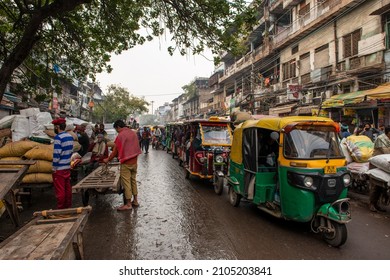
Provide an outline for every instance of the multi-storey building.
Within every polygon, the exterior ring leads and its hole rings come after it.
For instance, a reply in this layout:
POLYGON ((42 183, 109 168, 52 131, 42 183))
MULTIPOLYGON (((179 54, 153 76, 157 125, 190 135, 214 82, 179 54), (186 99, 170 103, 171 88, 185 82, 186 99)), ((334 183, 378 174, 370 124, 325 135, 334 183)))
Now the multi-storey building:
MULTIPOLYGON (((222 90, 225 101, 230 100, 231 105, 257 113, 278 115, 301 114, 311 114, 313 109, 320 108, 323 101, 337 95, 374 88, 388 80, 389 48, 390 0, 264 0, 258 16, 259 21, 246 41, 247 53, 237 58, 228 53, 223 54, 222 60, 225 66, 223 74, 219 79, 219 85, 222 90)), ((383 108, 389 110, 385 98, 363 106, 355 104, 353 108, 364 114, 364 109, 383 108)), ((338 109, 327 108, 333 118, 344 113, 338 109)))

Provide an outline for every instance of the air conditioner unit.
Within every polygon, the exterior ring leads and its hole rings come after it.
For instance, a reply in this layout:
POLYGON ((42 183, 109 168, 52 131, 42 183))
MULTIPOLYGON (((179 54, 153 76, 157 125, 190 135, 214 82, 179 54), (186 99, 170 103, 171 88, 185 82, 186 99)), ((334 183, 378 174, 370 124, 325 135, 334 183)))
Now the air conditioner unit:
POLYGON ((305 95, 302 99, 302 103, 305 104, 311 104, 313 101, 313 94, 311 93, 309 93, 305 95))
POLYGON ((319 68, 312 71, 311 70, 310 76, 313 83, 322 82, 324 82, 328 80, 328 76, 330 71, 331 73, 331 69, 326 67, 322 67, 324 68, 319 68))
POLYGON ((273 86, 272 84, 273 91, 278 91, 280 89, 280 85, 278 84, 274 84, 273 86))
POLYGON ((330 91, 325 91, 327 92, 323 92, 322 95, 322 99, 323 101, 327 99, 331 98, 332 94, 332 92, 330 91))
POLYGON ((287 96, 277 96, 276 104, 281 104, 286 102, 287 100, 287 96))

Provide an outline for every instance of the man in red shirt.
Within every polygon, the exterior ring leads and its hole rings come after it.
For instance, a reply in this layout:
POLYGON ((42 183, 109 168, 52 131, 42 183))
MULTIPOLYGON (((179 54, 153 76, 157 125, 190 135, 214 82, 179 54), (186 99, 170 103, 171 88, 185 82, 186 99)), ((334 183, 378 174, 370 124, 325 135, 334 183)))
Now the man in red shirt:
POLYGON ((139 144, 138 138, 135 132, 126 126, 122 120, 117 120, 113 125, 118 133, 118 135, 115 140, 115 145, 112 152, 109 157, 103 160, 104 163, 107 163, 117 156, 121 164, 120 167, 120 172, 121 184, 124 190, 124 194, 126 202, 125 204, 117 208, 118 211, 131 210, 133 206, 139 206, 138 200, 137 198, 138 194, 136 178, 137 170, 137 159, 138 155, 142 153, 139 144))

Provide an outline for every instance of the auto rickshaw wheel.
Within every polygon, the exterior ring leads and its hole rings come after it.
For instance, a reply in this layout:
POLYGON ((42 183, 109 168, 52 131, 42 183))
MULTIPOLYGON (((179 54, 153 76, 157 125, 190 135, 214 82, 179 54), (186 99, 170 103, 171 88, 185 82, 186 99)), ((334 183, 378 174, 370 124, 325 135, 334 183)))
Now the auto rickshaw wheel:
POLYGON ((345 224, 341 224, 331 220, 330 224, 332 228, 332 232, 324 232, 323 235, 323 239, 330 245, 334 247, 339 247, 343 245, 346 242, 347 238, 347 229, 345 224))
POLYGON ((221 195, 223 192, 223 188, 224 178, 216 175, 213 176, 215 176, 214 185, 214 190, 217 195, 221 195))
POLYGON ((237 207, 240 203, 241 199, 241 195, 236 193, 233 188, 233 187, 230 186, 229 189, 229 201, 233 207, 237 207))

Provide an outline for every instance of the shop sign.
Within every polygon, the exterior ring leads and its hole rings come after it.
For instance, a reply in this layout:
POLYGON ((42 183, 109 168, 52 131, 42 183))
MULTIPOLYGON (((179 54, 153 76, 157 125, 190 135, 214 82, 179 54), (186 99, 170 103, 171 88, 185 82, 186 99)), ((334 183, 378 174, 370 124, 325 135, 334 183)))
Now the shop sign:
POLYGON ((320 109, 322 110, 316 109, 312 109, 311 112, 312 112, 312 116, 324 117, 328 117, 328 112, 326 110, 320 109))
POLYGON ((301 93, 302 89, 302 85, 294 84, 288 84, 287 91, 287 96, 288 100, 300 100, 302 97, 301 93))

